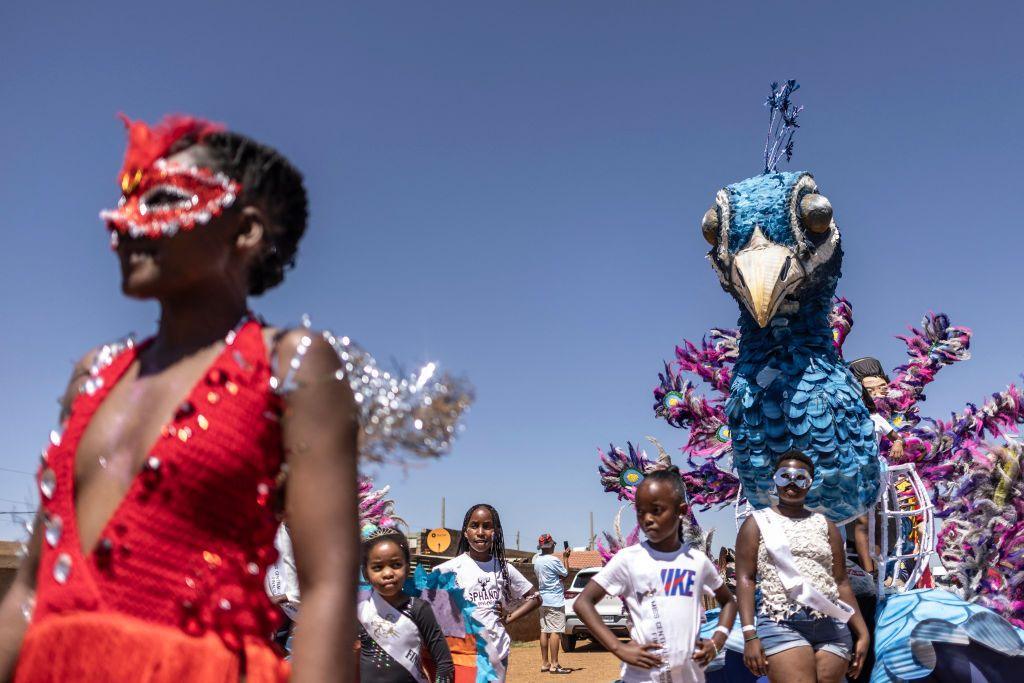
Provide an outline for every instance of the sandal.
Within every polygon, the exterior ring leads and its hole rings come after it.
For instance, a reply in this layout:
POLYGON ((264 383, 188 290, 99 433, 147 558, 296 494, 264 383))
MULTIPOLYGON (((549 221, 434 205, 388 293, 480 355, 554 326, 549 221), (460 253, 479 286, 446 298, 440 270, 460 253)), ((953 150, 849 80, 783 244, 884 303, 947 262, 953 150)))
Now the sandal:
POLYGON ((556 674, 568 674, 572 673, 572 670, 557 665, 557 666, 551 668, 549 673, 556 674))

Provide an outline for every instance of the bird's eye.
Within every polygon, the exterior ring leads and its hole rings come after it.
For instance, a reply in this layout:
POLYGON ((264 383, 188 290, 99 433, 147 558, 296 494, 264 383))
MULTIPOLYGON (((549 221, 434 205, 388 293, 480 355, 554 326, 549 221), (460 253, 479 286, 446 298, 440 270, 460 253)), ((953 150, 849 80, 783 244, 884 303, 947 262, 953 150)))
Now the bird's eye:
POLYGON ((828 199, 822 195, 815 193, 810 193, 803 196, 800 201, 800 221, 803 228, 812 234, 821 235, 827 232, 830 228, 833 216, 833 209, 828 199))
POLYGON ((702 233, 705 239, 712 247, 718 245, 720 222, 718 207, 714 206, 707 210, 702 219, 702 233))

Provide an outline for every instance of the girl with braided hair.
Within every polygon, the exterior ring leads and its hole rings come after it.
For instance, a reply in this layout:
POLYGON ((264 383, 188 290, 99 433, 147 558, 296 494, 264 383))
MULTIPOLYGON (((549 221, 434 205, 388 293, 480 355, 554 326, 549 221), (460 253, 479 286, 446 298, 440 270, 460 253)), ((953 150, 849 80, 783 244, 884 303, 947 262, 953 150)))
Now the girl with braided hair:
POLYGON ((455 683, 475 683, 479 681, 505 682, 511 643, 506 627, 540 606, 540 596, 532 584, 506 560, 502 526, 497 510, 488 504, 480 503, 468 508, 462 525, 456 557, 436 567, 433 572, 454 574, 457 585, 463 589, 465 598, 474 604, 473 618, 482 626, 482 643, 472 633, 463 638, 447 638, 455 666, 455 683))

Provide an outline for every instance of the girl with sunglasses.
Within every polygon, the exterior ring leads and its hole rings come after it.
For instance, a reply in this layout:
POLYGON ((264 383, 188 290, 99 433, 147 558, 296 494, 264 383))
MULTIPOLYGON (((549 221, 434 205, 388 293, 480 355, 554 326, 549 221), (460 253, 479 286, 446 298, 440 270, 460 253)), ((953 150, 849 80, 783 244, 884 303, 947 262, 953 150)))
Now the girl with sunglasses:
POLYGON ((744 658, 747 667, 757 676, 767 675, 771 683, 839 683, 846 674, 856 679, 864 662, 871 638, 859 612, 847 577, 842 539, 836 526, 820 514, 809 511, 804 504, 814 479, 814 462, 804 453, 794 450, 780 456, 774 478, 778 499, 777 506, 754 512, 742 525, 737 540, 737 594, 745 643, 744 658), (755 588, 761 588, 760 602, 755 610, 755 588))

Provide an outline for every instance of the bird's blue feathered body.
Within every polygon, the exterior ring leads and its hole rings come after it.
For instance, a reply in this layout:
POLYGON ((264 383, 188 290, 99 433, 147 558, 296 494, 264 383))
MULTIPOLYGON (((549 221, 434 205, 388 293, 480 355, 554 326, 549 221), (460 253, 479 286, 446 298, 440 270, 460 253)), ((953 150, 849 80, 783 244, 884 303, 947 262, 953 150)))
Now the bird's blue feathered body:
POLYGON ((709 256, 726 290, 741 304, 739 350, 726 409, 733 440, 733 461, 748 500, 757 508, 770 505, 776 459, 791 448, 801 450, 815 460, 816 470, 807 505, 838 521, 860 515, 878 498, 880 472, 872 421, 862 399, 860 385, 847 369, 834 344, 829 315, 843 260, 838 230, 831 218, 830 204, 824 230, 820 225, 811 232, 801 212, 801 201, 807 194, 819 198, 813 178, 807 173, 771 173, 744 180, 720 191, 717 203, 717 239, 709 256))

